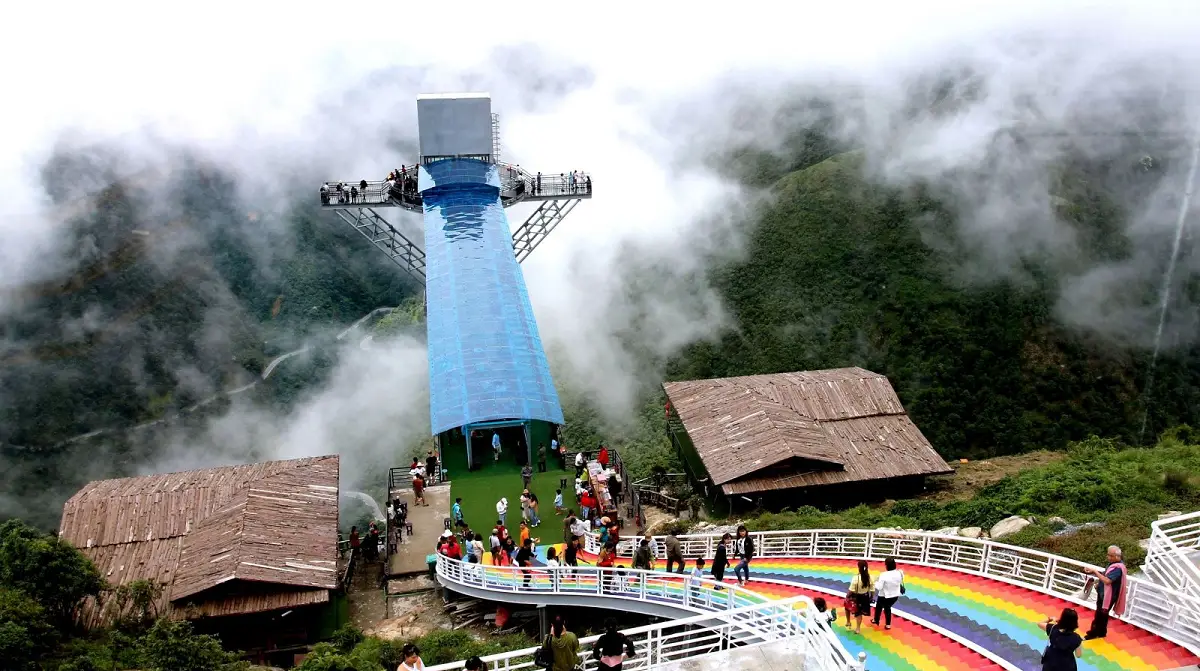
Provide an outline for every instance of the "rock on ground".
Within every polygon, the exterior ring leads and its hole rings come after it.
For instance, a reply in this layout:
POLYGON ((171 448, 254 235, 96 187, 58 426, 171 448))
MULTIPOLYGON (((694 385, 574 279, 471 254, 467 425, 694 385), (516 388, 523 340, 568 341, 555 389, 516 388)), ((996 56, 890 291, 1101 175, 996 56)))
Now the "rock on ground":
POLYGON ((1031 524, 1029 520, 1019 516, 1011 516, 995 524, 990 531, 990 537, 996 539, 1015 534, 1031 524))

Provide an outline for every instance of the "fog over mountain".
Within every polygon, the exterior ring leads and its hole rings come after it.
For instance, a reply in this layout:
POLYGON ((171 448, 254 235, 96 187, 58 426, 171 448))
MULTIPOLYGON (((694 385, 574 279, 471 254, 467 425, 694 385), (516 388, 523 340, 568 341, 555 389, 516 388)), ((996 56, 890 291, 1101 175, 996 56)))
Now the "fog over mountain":
MULTIPOLYGON (((841 150, 859 151, 870 183, 936 198, 953 217, 922 227, 924 244, 956 260, 948 274, 962 290, 1004 283, 1050 287, 1055 320, 1091 339, 1135 352, 1185 348, 1196 343, 1199 259, 1192 249, 1195 205, 1185 201, 1200 115, 1200 5, 1176 2, 994 2, 980 5, 929 1, 890 6, 850 2, 820 9, 771 3, 742 3, 730 17, 676 5, 517 11, 496 16, 497 6, 469 3, 453 10, 454 35, 439 31, 452 12, 407 6, 347 30, 330 30, 327 5, 215 4, 182 16, 149 3, 127 11, 81 3, 26 22, 0 45, 18 101, 3 110, 9 131, 0 164, 0 321, 0 443, 5 443, 0 515, 20 514, 53 524, 61 500, 87 478, 340 451, 345 487, 357 487, 429 435, 423 332, 364 340, 367 330, 335 336, 374 308, 399 304, 419 289, 343 223, 315 211, 315 189, 324 179, 375 179, 417 158, 415 96, 426 91, 488 90, 500 115, 504 160, 537 172, 589 171, 597 189, 523 266, 559 384, 587 398, 610 422, 626 422, 672 357, 696 342, 714 341, 741 328, 712 282, 712 269, 747 260, 744 244, 760 207, 774 202, 770 184, 740 179, 730 156, 749 148, 778 158, 782 175, 806 132, 841 150), (151 421, 255 381, 272 358, 307 344, 313 349, 280 366, 278 375, 311 375, 220 401, 197 419, 150 427, 151 438, 62 443, 75 434, 151 421), (1120 216, 1102 245, 1077 227, 1064 169, 1082 173, 1120 216)), ((387 213, 399 230, 420 237, 416 214, 387 213)), ((508 211, 514 228, 534 207, 521 204, 508 211)))

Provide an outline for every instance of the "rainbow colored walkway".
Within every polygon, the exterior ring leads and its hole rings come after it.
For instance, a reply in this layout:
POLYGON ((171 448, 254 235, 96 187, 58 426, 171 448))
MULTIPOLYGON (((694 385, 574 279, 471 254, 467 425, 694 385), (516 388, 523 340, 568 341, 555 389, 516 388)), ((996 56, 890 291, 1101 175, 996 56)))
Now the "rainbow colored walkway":
MULTIPOLYGON (((906 593, 894 607, 908 616, 894 616, 892 630, 872 626, 865 617, 861 635, 845 629, 840 600, 856 569, 854 560, 766 558, 753 561, 749 588, 768 598, 785 598, 798 595, 825 596, 839 611, 839 624, 834 628, 850 653, 867 652, 871 671, 931 671, 992 670, 1005 668, 983 654, 936 630, 947 632, 1023 670, 1038 671, 1046 637, 1038 623, 1074 604, 1010 584, 958 572, 910 565, 900 567, 906 573, 906 593)), ((1085 642, 1079 671, 1150 671, 1172 669, 1200 662, 1200 658, 1175 644, 1123 622, 1111 620, 1107 639, 1085 642)), ((1081 626, 1090 624, 1091 612, 1081 608, 1081 626)), ((871 572, 876 575, 884 569, 880 563, 872 563, 871 572)))

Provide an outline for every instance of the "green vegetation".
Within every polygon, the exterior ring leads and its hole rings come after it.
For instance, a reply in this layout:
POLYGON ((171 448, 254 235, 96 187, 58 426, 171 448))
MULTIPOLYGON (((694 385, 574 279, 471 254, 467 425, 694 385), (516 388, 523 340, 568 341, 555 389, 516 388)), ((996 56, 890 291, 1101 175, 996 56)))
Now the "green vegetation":
POLYGON ((892 527, 934 530, 945 527, 989 526, 1011 515, 1032 516, 1037 522, 1001 540, 1006 543, 1027 546, 1093 563, 1102 561, 1107 545, 1118 544, 1125 550, 1126 561, 1133 567, 1145 557, 1137 541, 1149 536, 1149 526, 1163 511, 1200 509, 1200 436, 1186 426, 1167 431, 1154 448, 1130 448, 1112 440, 1093 437, 1071 445, 1066 459, 1050 465, 1026 470, 984 488, 972 499, 942 503, 925 500, 902 500, 878 506, 860 506, 840 512, 826 512, 811 506, 754 516, 745 522, 753 530, 775 530, 813 528, 864 528, 892 527), (1055 537, 1047 519, 1059 515, 1072 525, 1102 521, 1102 525, 1055 537))
POLYGON ((242 671, 249 666, 224 649, 215 637, 193 634, 190 623, 158 619, 153 604, 160 594, 160 587, 145 581, 135 581, 114 590, 104 583, 94 565, 70 544, 53 535, 44 535, 17 520, 0 524, 0 668, 10 671, 117 671, 136 669, 143 671, 242 671), (76 620, 81 604, 88 598, 99 599, 104 606, 122 614, 114 628, 85 633, 76 628, 76 620))
MULTIPOLYGON (((1093 434, 1112 436, 1133 444, 1138 438, 1146 358, 1142 353, 1095 341, 1059 325, 1054 314, 1062 269, 1031 261, 1026 283, 995 280, 964 285, 957 277, 981 274, 958 235, 953 216, 931 190, 894 191, 864 180, 862 155, 842 153, 785 175, 773 184, 773 197, 748 238, 744 258, 710 273, 737 325, 718 342, 695 344, 669 364, 673 380, 857 365, 889 376, 915 422, 943 455, 975 458, 1048 447, 1057 449, 1093 434)), ((1061 177, 1062 218, 1072 224, 1084 241, 1080 266, 1121 256, 1116 220, 1123 215, 1106 190, 1111 184, 1084 165, 1061 177)), ((1161 359, 1159 369, 1172 372, 1159 380, 1150 416, 1153 432, 1191 418, 1200 390, 1195 353, 1187 351, 1161 359)))
POLYGON ((403 661, 401 651, 407 643, 415 643, 426 666, 446 663, 474 656, 485 656, 534 646, 537 642, 522 634, 512 634, 479 641, 466 631, 437 631, 409 641, 388 641, 364 636, 361 632, 348 625, 337 632, 330 643, 318 644, 296 671, 392 671, 403 661))

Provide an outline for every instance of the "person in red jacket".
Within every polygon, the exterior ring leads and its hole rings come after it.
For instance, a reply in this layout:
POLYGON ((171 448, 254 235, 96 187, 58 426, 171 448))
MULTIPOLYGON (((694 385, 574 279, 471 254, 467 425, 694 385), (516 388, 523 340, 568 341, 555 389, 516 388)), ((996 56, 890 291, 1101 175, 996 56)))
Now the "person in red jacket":
POLYGON ((607 468, 609 461, 609 456, 608 447, 601 445, 599 453, 597 459, 602 468, 607 468))

